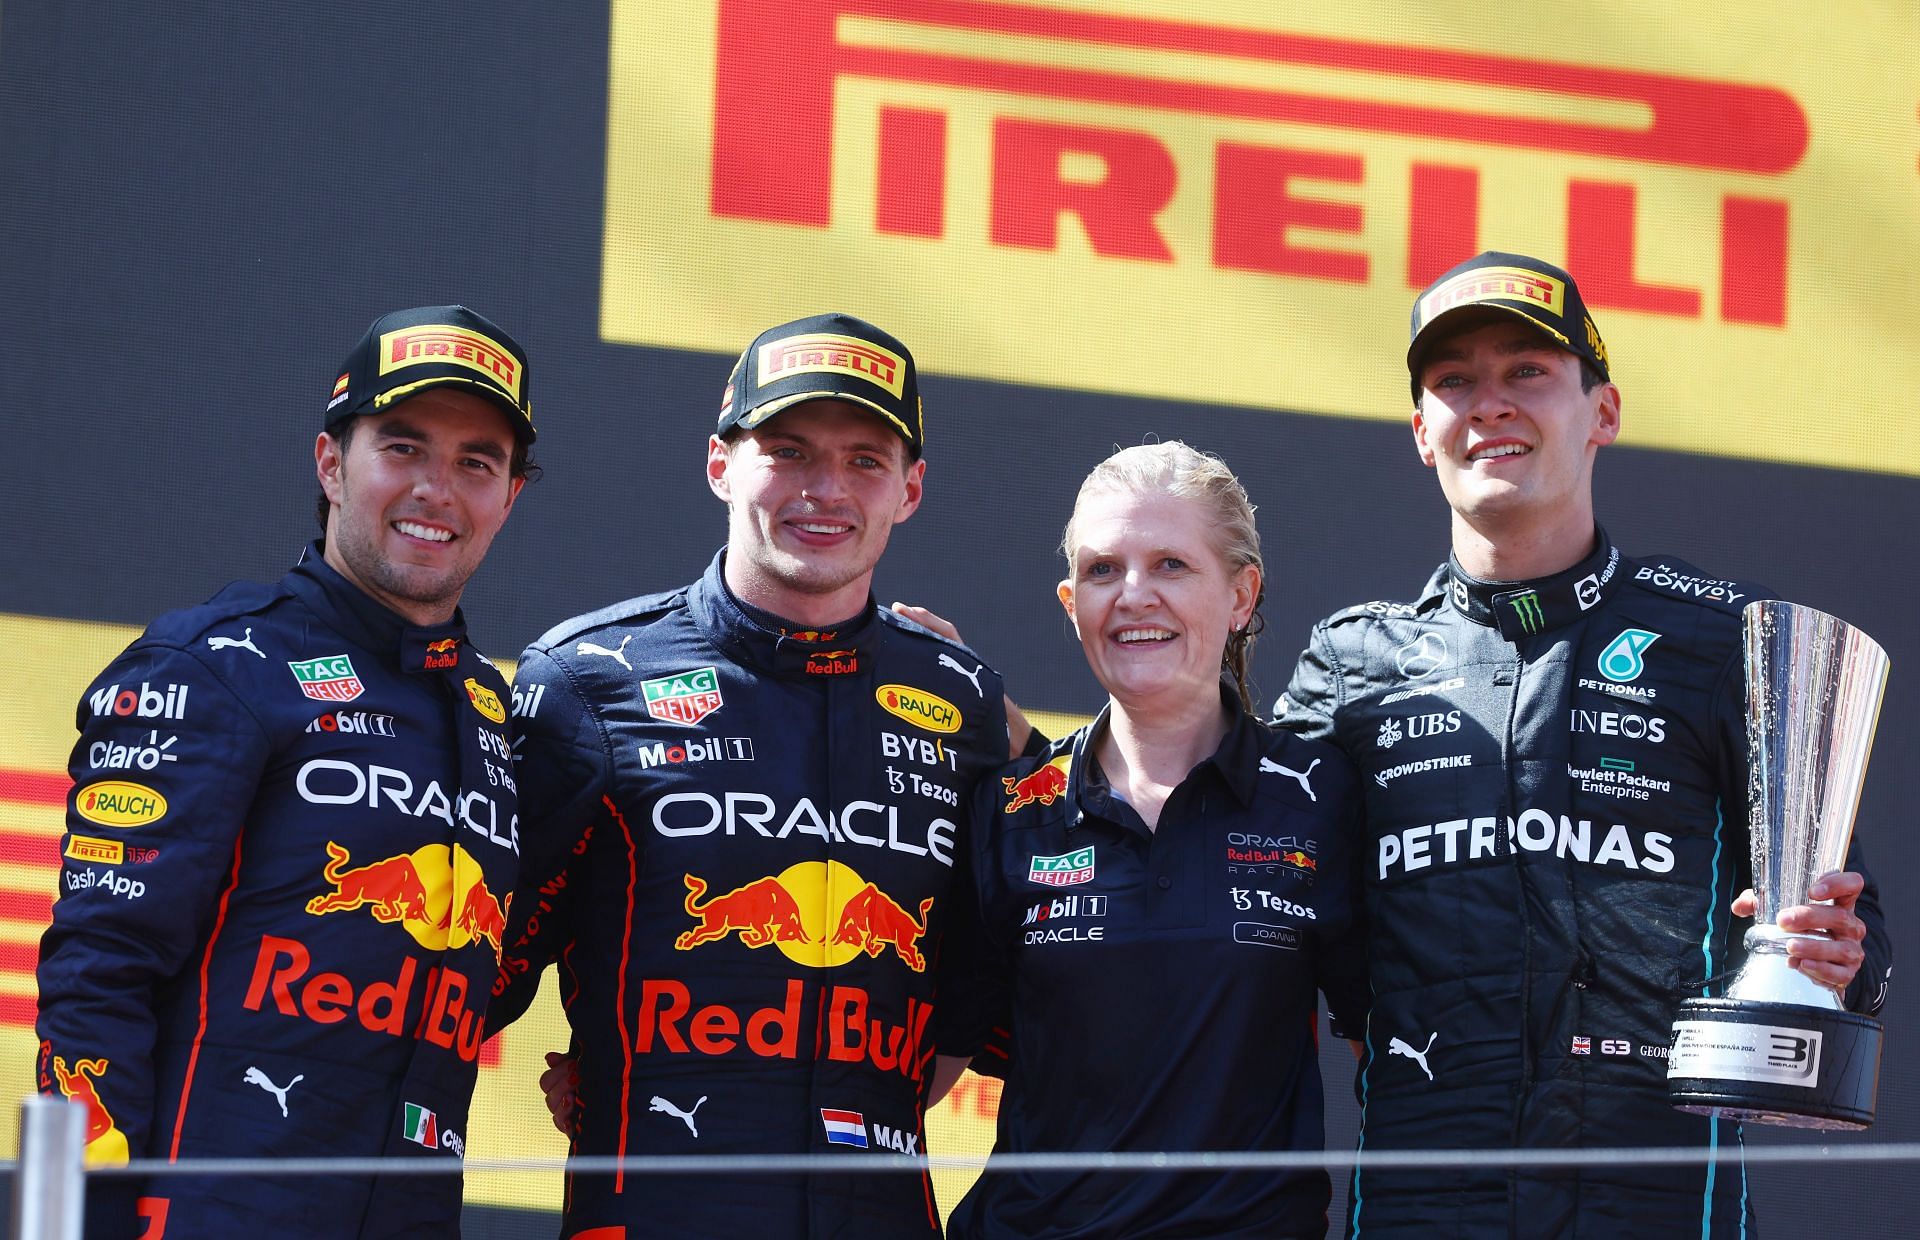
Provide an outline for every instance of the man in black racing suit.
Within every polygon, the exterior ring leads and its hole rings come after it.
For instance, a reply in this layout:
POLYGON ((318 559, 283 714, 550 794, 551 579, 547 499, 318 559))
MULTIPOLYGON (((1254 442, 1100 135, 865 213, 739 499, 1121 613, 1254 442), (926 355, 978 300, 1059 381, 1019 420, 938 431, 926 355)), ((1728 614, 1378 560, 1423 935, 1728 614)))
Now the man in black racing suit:
MULTIPOLYGON (((397 311, 376 319, 333 386, 316 452, 324 536, 276 585, 234 583, 206 604, 160 617, 98 677, 80 703, 59 897, 40 947, 38 1088, 87 1102, 89 1163, 243 1157, 436 1157, 457 1170, 519 851, 503 677, 470 643, 456 605, 529 473, 532 430, 524 354, 504 332, 462 306, 397 311)), ((93 1237, 412 1236, 456 1233, 462 1203, 459 1174, 394 1178, 201 1174, 90 1179, 86 1223, 93 1237)))
MULTIPOLYGON (((1279 708, 1283 725, 1341 745, 1360 769, 1367 802, 1359 865, 1365 877, 1373 995, 1360 1078, 1364 1150, 1738 1145, 1738 1125, 1675 1111, 1666 1099, 1666 1056, 1678 1004, 1728 974, 1741 938, 1729 907, 1750 883, 1741 608, 1766 590, 1710 576, 1674 558, 1626 559, 1593 521, 1593 456, 1618 433, 1620 404, 1600 337, 1568 273, 1531 258, 1490 252, 1450 270, 1415 303, 1410 351, 1416 448, 1437 473, 1452 510, 1453 553, 1413 602, 1360 604, 1317 625, 1279 708)), ((1355 1172, 1348 1229, 1354 1236, 1745 1236, 1754 1223, 1742 1165, 1591 1165, 1560 1169, 1355 1172)), ((1797 968, 1843 991, 1850 1009, 1874 1013, 1884 1000, 1891 953, 1874 888, 1851 856, 1848 873, 1828 876, 1811 893, 1834 904, 1783 911, 1783 929, 1830 931, 1833 941, 1796 940, 1797 968)))
MULTIPOLYGON (((525 1009, 544 963, 557 958, 578 1069, 571 1150, 587 1156, 924 1152, 922 1114, 933 1075, 933 1017, 944 927, 971 896, 960 825, 969 784, 1009 753, 1000 679, 966 649, 874 605, 869 583, 892 526, 912 515, 921 495, 921 410, 911 356, 895 338, 849 315, 821 315, 763 332, 737 363, 710 446, 709 483, 729 507, 729 541, 703 577, 686 588, 617 604, 558 626, 525 652, 514 692, 526 854, 494 1010, 496 1026, 525 1009)), ((659 1175, 570 1174, 562 1235, 822 1237, 938 1235, 938 1214, 922 1174, 659 1175)))

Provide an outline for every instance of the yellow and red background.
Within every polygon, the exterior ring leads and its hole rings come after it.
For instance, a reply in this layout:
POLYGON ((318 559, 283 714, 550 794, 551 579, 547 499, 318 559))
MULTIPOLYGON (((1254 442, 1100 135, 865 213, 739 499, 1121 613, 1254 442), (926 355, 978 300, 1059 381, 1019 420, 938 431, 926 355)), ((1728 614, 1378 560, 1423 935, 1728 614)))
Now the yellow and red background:
MULTIPOLYGON (((203 600, 231 577, 276 577, 310 534, 311 442, 344 351, 379 311, 456 300, 494 317, 524 344, 546 478, 529 490, 468 597, 482 647, 506 657, 559 618, 694 577, 724 529, 699 467, 733 354, 770 322, 833 308, 873 318, 915 349, 925 374, 928 503, 896 536, 876 589, 947 613, 1028 703, 1079 716, 1100 701, 1052 601, 1057 536, 1084 470, 1116 446, 1175 435, 1227 456, 1258 503, 1270 573, 1256 678, 1277 694, 1312 619, 1345 603, 1408 594, 1446 552, 1445 509, 1406 432, 1405 323, 1414 292, 1453 261, 1485 247, 1524 251, 1572 266, 1603 331, 1624 397, 1625 434, 1598 467, 1600 519, 1631 553, 1673 555, 1844 615, 1888 646, 1895 671, 1860 821, 1904 952, 1920 944, 1901 916, 1918 862, 1903 795, 1915 750, 1920 481, 1920 81, 1908 68, 1920 14, 1895 5, 1531 6, 1475 2, 1283 7, 1251 0, 713 0, 684 4, 343 3, 296 11, 9 0, 0 6, 1 404, 8 457, 0 509, 0 1085, 31 1088, 32 960, 49 904, 77 692, 152 614, 203 600)), ((530 1083, 563 1032, 550 1006, 490 1049, 468 1149, 476 1156, 556 1153, 530 1083)), ((472 1176, 470 1235, 505 1235, 553 1198, 554 1177, 472 1176)), ((1897 1163, 1854 1172, 1853 1223, 1894 1234, 1920 1209, 1920 1184, 1897 1163)), ((1752 1176, 1771 1228, 1815 1219, 1814 1169, 1770 1166, 1752 1176)), ((1920 1138, 1920 1081, 1896 1054, 1884 1063, 1876 1141, 1920 1138)), ((930 1149, 985 1148, 992 1091, 972 1083, 931 1122, 930 1149)), ((1351 1145, 1350 1059, 1328 1048, 1329 1144, 1351 1145)), ((1915 1013, 1896 979, 1889 1045, 1915 1013)))

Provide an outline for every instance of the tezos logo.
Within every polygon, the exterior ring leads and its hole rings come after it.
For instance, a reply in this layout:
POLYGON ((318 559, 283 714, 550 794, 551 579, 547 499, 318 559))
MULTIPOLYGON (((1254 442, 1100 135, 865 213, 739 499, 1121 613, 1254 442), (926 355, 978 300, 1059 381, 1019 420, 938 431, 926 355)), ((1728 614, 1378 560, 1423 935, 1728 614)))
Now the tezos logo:
POLYGON ((1642 653, 1660 638, 1659 634, 1635 628, 1624 629, 1600 654, 1597 663, 1598 669, 1608 680, 1618 683, 1627 683, 1636 679, 1645 671, 1642 653))

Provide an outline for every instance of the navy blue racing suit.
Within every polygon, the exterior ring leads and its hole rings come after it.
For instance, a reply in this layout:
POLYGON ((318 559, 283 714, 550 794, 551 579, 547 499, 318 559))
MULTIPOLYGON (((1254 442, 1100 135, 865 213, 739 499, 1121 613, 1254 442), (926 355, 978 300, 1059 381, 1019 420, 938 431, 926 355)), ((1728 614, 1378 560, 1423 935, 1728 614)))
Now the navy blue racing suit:
MULTIPOLYGON (((518 863, 517 825, 503 677, 467 643, 463 622, 415 628, 338 575, 315 549, 276 585, 233 584, 205 605, 161 616, 95 680, 80 704, 59 896, 40 949, 39 1089, 86 1100, 90 1160, 413 1155, 459 1165, 485 1010, 518 863)), ((97 1177, 88 1198, 90 1236, 438 1236, 458 1233, 459 1174, 433 1177, 97 1177)))
MULTIPOLYGON (((1666 1065, 1672 1025, 1682 998, 1715 992, 1741 953, 1728 905, 1750 882, 1741 607, 1770 594, 1747 583, 1711 577, 1676 559, 1627 560, 1600 531, 1590 557, 1543 581, 1489 584, 1443 564, 1414 602, 1355 605, 1317 625, 1280 707, 1283 725, 1338 744, 1359 767, 1367 808, 1358 861, 1365 883, 1373 996, 1360 1081, 1364 1150, 1738 1146, 1738 1125, 1675 1111, 1666 1100, 1666 1065)), ((1355 1173, 1349 1229, 1357 1236, 1738 1236, 1754 1234, 1743 1166, 1593 1164, 1562 1169, 1355 1173)), ((1891 954, 1876 890, 1870 881, 1855 910, 1867 927, 1866 960, 1846 999, 1853 1010, 1873 1013, 1884 1001, 1891 954)))
MULTIPOLYGON (((979 773, 1006 760, 1007 738, 1000 678, 967 650, 873 605, 830 631, 798 631, 739 602, 723 583, 724 550, 701 579, 685 589, 627 601, 558 626, 526 650, 513 690, 527 863, 516 900, 492 1018, 502 1024, 525 1009, 544 963, 556 958, 580 1076, 572 1149, 577 1155, 921 1153, 944 931, 967 892, 963 799, 979 773)), ((570 1175, 563 1234, 799 1237, 938 1235, 931 1185, 919 1173, 658 1176, 630 1173, 570 1175)))

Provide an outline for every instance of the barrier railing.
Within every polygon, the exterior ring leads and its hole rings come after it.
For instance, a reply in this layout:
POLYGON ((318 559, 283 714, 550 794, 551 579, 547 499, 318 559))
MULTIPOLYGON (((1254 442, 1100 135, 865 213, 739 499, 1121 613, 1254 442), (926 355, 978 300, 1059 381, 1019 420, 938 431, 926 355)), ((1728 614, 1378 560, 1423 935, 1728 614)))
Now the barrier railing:
POLYGON ((262 1175, 475 1176, 567 1169, 576 1174, 726 1174, 753 1173, 914 1174, 937 1169, 971 1169, 990 1174, 1018 1171, 1082 1171, 1128 1173, 1276 1170, 1551 1168, 1607 1164, 1664 1165, 1920 1162, 1920 1143, 1772 1145, 1709 1149, 1685 1147, 1395 1151, 1342 1150, 1270 1152, 1203 1151, 1032 1153, 995 1156, 823 1153, 796 1155, 698 1155, 454 1160, 445 1157, 144 1159, 114 1166, 82 1167, 86 1107, 60 1099, 33 1096, 22 1102, 20 1158, 11 1167, 17 1177, 12 1234, 19 1240, 79 1240, 85 1179, 94 1176, 262 1175))

